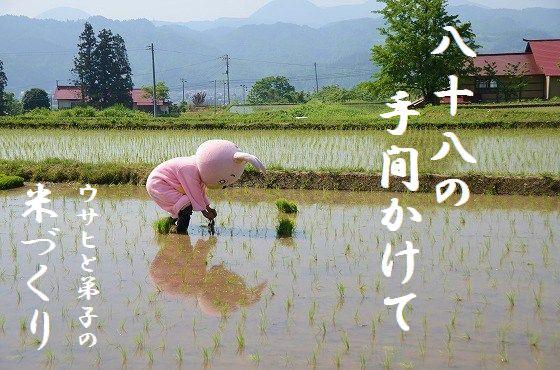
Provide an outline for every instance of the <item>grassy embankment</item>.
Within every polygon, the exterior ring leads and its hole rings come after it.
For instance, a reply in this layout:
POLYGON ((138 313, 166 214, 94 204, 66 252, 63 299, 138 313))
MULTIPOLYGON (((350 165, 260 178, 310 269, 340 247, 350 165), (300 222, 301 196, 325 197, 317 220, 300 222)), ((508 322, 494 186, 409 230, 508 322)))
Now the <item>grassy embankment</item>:
POLYGON ((0 173, 0 190, 6 190, 15 188, 23 186, 25 181, 22 177, 10 175, 6 175, 2 173, 0 173))
MULTIPOLYGON (((152 164, 106 163, 98 164, 86 163, 70 160, 51 159, 40 161, 10 160, 0 160, 0 173, 5 173, 21 177, 27 181, 58 182, 74 182, 98 184, 144 184, 149 172, 154 168, 152 164)), ((378 191, 386 191, 380 185, 380 175, 374 173, 304 171, 298 171, 278 169, 272 169, 264 176, 257 173, 249 167, 238 184, 240 186, 267 188, 325 190, 378 191)), ((454 177, 463 179, 469 184, 471 192, 475 194, 526 195, 538 195, 555 196, 560 195, 560 177, 547 175, 520 177, 510 177, 490 176, 479 174, 464 174, 456 176, 448 176, 428 174, 421 174, 420 179, 421 186, 418 192, 432 192, 436 184, 446 179, 454 177)), ((407 191, 401 183, 399 179, 395 179, 388 190, 401 192, 407 191)))
MULTIPOLYGON (((210 108, 184 113, 177 117, 164 117, 154 118, 145 113, 116 108, 111 108, 101 111, 90 108, 79 108, 57 111, 39 110, 16 116, 0 117, 0 128, 65 128, 96 129, 118 128, 133 129, 279 129, 287 128, 296 129, 381 129, 394 128, 396 119, 388 120, 379 117, 380 113, 390 111, 383 105, 357 105, 325 104, 312 102, 298 106, 271 110, 260 110, 247 114, 231 113, 222 109, 215 111, 210 108)), ((421 115, 410 119, 410 128, 481 128, 560 127, 560 106, 536 107, 521 107, 502 109, 477 108, 473 105, 468 109, 461 109, 456 117, 450 117, 448 106, 429 106, 420 110, 421 115)))

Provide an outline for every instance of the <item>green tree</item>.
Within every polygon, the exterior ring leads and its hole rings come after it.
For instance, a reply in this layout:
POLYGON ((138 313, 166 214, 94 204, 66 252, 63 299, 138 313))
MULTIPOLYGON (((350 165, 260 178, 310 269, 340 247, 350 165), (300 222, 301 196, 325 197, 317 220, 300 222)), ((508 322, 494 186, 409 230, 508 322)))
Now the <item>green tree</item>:
POLYGON ((93 58, 95 79, 95 83, 89 97, 94 105, 100 108, 106 108, 117 104, 121 104, 126 107, 132 107, 132 98, 130 92, 133 86, 131 75, 131 71, 126 48, 124 41, 120 35, 113 35, 111 31, 107 29, 102 29, 98 35, 98 42, 93 53, 93 58))
POLYGON ((500 86, 501 84, 498 78, 498 73, 497 66, 496 62, 491 62, 486 61, 484 67, 482 68, 483 76, 484 76, 481 81, 483 86, 490 90, 492 83, 496 84, 494 89, 496 97, 496 102, 500 101, 500 86))
POLYGON ((5 114, 10 115, 17 115, 22 113, 23 111, 22 102, 17 99, 16 98, 14 93, 10 92, 4 92, 3 96, 4 98, 5 110, 5 114))
POLYGON ((383 96, 379 96, 375 91, 375 87, 373 82, 369 81, 364 81, 355 86, 352 90, 352 94, 353 94, 355 99, 366 101, 378 101, 385 97, 383 96))
POLYGON ((476 50, 475 35, 469 22, 461 23, 456 15, 449 15, 446 9, 448 0, 379 0, 386 5, 382 10, 378 11, 385 19, 385 26, 379 29, 381 35, 386 37, 384 45, 377 45, 372 48, 372 61, 381 68, 376 75, 377 79, 376 84, 377 91, 382 92, 404 90, 424 96, 428 102, 436 103, 439 99, 435 96, 434 92, 449 88, 448 76, 454 74, 460 76, 464 76, 474 72, 474 67, 471 59, 462 53, 460 49, 453 43, 443 55, 430 55, 432 51, 438 46, 444 36, 451 36, 444 30, 444 26, 452 26, 456 28, 463 40, 471 49, 476 50))
MULTIPOLYGON (((167 85, 163 82, 159 81, 161 82, 157 82, 156 87, 156 100, 162 100, 164 101, 169 100, 169 89, 167 85)), ((146 85, 141 88, 143 91, 145 96, 151 99, 152 99, 153 95, 153 86, 149 85, 146 85)))
POLYGON ((0 115, 5 115, 6 113, 6 105, 4 93, 6 85, 7 85, 7 77, 4 71, 3 64, 2 60, 0 60, 0 115))
POLYGON ((206 92, 202 91, 200 91, 193 95, 191 101, 192 99, 193 104, 195 107, 199 107, 204 106, 205 101, 206 97, 206 92))
POLYGON ((74 60, 74 66, 72 70, 76 77, 75 83, 81 87, 83 100, 87 96, 91 96, 96 82, 95 66, 94 53, 97 43, 94 31, 90 23, 86 22, 82 33, 79 37, 78 52, 74 60))
POLYGON ((505 75, 498 87, 504 98, 504 100, 511 100, 514 98, 521 100, 522 96, 522 92, 528 85, 528 79, 527 75, 528 71, 527 63, 508 63, 504 71, 505 75))
POLYGON ((23 110, 28 111, 37 108, 45 108, 50 109, 51 105, 48 93, 44 90, 37 88, 33 88, 26 91, 22 99, 23 110))
POLYGON ((340 87, 336 85, 323 86, 317 93, 315 93, 312 97, 323 102, 345 102, 354 98, 354 96, 352 92, 340 87))
POLYGON ((256 82, 248 93, 247 101, 251 104, 287 103, 301 103, 305 101, 305 94, 302 92, 297 92, 294 86, 291 85, 286 77, 280 76, 268 76, 256 82))

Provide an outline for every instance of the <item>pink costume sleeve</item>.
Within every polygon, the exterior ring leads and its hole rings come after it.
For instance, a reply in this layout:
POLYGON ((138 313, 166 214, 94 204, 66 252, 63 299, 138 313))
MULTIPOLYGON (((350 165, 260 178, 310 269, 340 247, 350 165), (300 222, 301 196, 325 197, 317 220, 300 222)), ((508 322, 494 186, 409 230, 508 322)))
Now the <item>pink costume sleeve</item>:
POLYGON ((186 194, 189 198, 194 211, 200 211, 205 210, 208 204, 208 200, 205 194, 205 187, 195 166, 187 165, 179 169, 177 175, 179 181, 186 194))

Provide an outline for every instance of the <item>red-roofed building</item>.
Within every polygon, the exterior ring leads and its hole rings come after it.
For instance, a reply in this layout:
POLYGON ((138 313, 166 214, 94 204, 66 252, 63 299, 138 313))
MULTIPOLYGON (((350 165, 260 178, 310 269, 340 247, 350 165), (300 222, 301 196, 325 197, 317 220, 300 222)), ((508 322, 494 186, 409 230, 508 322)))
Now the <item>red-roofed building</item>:
POLYGON ((515 98, 524 99, 549 99, 553 97, 560 97, 560 39, 551 39, 549 40, 525 40, 527 44, 525 51, 516 53, 480 54, 474 59, 475 66, 481 70, 480 74, 468 80, 463 86, 475 92, 472 100, 481 102, 499 100, 503 98, 500 94, 498 86, 500 82, 506 83, 517 66, 517 75, 525 76, 526 85, 515 98), (495 75, 491 77, 484 70, 486 66, 491 66, 495 75))
MULTIPOLYGON (((74 107, 82 102, 82 94, 79 86, 64 86, 58 85, 54 92, 54 98, 58 109, 65 109, 74 107)), ((153 113, 153 101, 151 97, 147 96, 143 90, 135 88, 130 92, 133 100, 133 109, 144 111, 149 113, 153 113)), ((171 102, 159 100, 156 102, 157 106, 158 114, 168 114, 171 102)))
MULTIPOLYGON (((134 88, 131 92, 132 97, 133 101, 133 109, 144 111, 149 113, 153 112, 153 99, 145 93, 142 89, 134 88)), ((165 114, 169 113, 170 102, 161 100, 157 100, 156 104, 157 106, 158 113, 165 114)))
POLYGON ((54 94, 54 100, 56 101, 56 105, 58 109, 64 109, 71 108, 79 104, 82 100, 82 95, 80 87, 76 86, 65 86, 57 85, 54 94))

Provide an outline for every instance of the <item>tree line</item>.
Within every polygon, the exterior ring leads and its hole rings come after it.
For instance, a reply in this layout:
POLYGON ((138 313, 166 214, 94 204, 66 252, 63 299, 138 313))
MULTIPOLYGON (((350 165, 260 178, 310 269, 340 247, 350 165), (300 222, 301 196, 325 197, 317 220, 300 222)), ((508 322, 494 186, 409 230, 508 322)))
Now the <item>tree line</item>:
MULTIPOLYGON (((84 30, 79 37, 78 52, 74 59, 74 65, 72 71, 75 77, 74 83, 81 88, 83 103, 98 108, 107 108, 119 104, 132 109, 132 97, 130 93, 133 87, 131 69, 125 43, 122 37, 108 29, 102 29, 96 36, 90 23, 86 22, 84 26, 84 30)), ((37 108, 43 108, 50 109, 51 101, 47 92, 38 88, 33 88, 26 91, 20 102, 12 92, 5 92, 8 79, 4 70, 2 59, 0 62, 0 115, 14 115, 37 108)))

